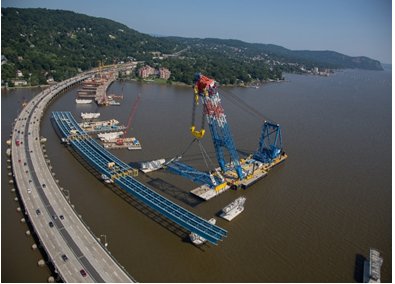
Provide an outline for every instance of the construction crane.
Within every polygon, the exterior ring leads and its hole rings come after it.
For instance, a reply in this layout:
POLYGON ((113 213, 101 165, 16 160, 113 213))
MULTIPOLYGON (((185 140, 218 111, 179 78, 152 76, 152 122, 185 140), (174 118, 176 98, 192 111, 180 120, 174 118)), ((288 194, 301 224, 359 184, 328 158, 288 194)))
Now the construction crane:
POLYGON ((192 113, 192 125, 190 128, 191 134, 195 137, 187 149, 181 154, 170 160, 164 167, 174 173, 178 174, 198 183, 207 185, 218 190, 226 185, 225 179, 217 169, 213 171, 203 172, 181 162, 180 159, 190 146, 197 140, 208 169, 207 159, 211 162, 206 152, 203 148, 199 139, 203 137, 205 133, 204 124, 204 116, 206 116, 209 125, 210 131, 214 146, 217 159, 222 173, 234 170, 239 180, 243 180, 246 175, 242 170, 236 148, 222 108, 221 101, 217 89, 217 83, 213 80, 206 77, 197 72, 194 82, 194 99, 192 113), (201 130, 196 130, 195 121, 195 111, 200 97, 203 104, 203 113, 201 126, 201 130), (230 163, 226 163, 223 148, 228 150, 230 157, 230 163))
MULTIPOLYGON (((267 169, 283 161, 286 157, 282 147, 281 128, 279 124, 272 123, 264 120, 263 127, 258 149, 255 153, 243 161, 243 168, 249 165, 255 165, 249 170, 243 170, 239 158, 222 106, 218 91, 217 82, 204 76, 200 73, 196 73, 194 83, 194 99, 192 113, 192 125, 190 128, 191 134, 195 137, 186 150, 165 164, 165 168, 172 172, 185 177, 195 182, 208 185, 212 188, 218 189, 224 187, 225 181, 222 174, 232 171, 239 181, 247 180, 251 178, 254 173, 256 163, 262 165, 267 169), (203 138, 205 133, 204 124, 204 115, 207 119, 217 159, 221 169, 221 173, 215 170, 207 173, 195 169, 179 161, 190 146, 196 141, 202 149, 199 139, 203 138), (195 118, 196 107, 200 98, 203 105, 203 113, 201 126, 201 130, 196 130, 195 118), (224 148, 228 151, 231 162, 227 163, 224 156, 224 148)), ((226 97, 237 105, 250 113, 260 117, 261 118, 266 118, 259 112, 228 91, 224 91, 226 97)), ((205 151, 202 151, 204 157, 205 151)))
MULTIPOLYGON (((195 97, 195 102, 197 103, 199 97, 201 98, 206 116, 207 118, 215 150, 216 156, 222 172, 226 172, 235 168, 238 178, 241 180, 246 176, 242 171, 238 154, 226 119, 217 88, 217 84, 214 79, 210 79, 199 73, 197 73, 194 81, 195 83, 194 89, 195 97), (231 162, 229 164, 225 161, 223 148, 227 149, 228 153, 229 153, 231 162)), ((191 132, 196 138, 204 135, 203 129, 199 131, 195 131, 195 126, 191 126, 191 132)))
POLYGON ((130 117, 128 121, 127 127, 126 128, 122 137, 116 141, 116 145, 123 145, 125 137, 129 128, 135 112, 137 108, 141 95, 139 94, 138 98, 135 104, 130 117))

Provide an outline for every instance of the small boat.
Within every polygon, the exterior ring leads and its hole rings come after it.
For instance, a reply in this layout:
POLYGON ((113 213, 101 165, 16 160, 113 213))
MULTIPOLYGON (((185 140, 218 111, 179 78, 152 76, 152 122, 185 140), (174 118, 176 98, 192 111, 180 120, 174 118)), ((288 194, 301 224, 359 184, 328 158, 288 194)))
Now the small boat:
POLYGON ((229 221, 230 221, 242 212, 243 212, 244 208, 244 204, 246 200, 246 198, 242 196, 241 196, 226 206, 222 209, 221 217, 229 221))
POLYGON ((151 161, 149 162, 141 163, 140 168, 141 171, 145 173, 146 173, 160 169, 165 162, 165 159, 159 159, 157 160, 151 161))
POLYGON ((9 147, 6 151, 7 156, 10 156, 11 154, 11 150, 9 147))
MULTIPOLYGON (((199 246, 205 243, 207 240, 195 233, 191 232, 189 235, 189 236, 191 240, 194 245, 199 246)), ((212 219, 208 220, 209 223, 215 225, 216 221, 216 219, 214 218, 210 218, 212 219)))
POLYGON ((92 99, 76 99, 76 104, 90 104, 92 103, 92 99))
POLYGON ((81 117, 84 119, 89 119, 96 118, 100 117, 100 113, 81 113, 81 117))
POLYGON ((106 175, 102 174, 101 177, 102 178, 104 182, 109 184, 115 182, 113 180, 109 179, 106 175))

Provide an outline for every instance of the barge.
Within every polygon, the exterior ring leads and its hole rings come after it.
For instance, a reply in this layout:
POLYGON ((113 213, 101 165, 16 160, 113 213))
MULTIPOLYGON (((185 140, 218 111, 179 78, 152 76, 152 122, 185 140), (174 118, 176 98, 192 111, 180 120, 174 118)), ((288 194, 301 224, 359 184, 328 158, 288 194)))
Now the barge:
POLYGON ((381 283, 381 266, 383 262, 383 260, 380 256, 380 254, 378 250, 370 248, 370 260, 365 260, 364 265, 363 283, 381 283))

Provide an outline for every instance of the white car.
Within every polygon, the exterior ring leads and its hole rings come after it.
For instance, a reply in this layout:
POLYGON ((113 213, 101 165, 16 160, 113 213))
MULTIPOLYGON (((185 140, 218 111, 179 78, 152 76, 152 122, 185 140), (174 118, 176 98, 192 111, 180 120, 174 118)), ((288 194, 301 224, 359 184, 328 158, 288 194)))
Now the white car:
POLYGON ((31 193, 31 189, 29 187, 27 190, 27 193, 31 194, 29 193, 31 193))

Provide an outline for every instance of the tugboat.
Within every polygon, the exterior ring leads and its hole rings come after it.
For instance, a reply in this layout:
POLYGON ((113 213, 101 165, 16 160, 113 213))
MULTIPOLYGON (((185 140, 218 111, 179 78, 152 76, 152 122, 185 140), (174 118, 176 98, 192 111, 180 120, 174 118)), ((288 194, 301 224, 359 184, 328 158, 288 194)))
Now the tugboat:
POLYGON ((244 204, 246 200, 246 198, 242 196, 233 201, 233 202, 224 207, 220 216, 225 219, 229 221, 230 221, 238 215, 244 210, 244 204))

